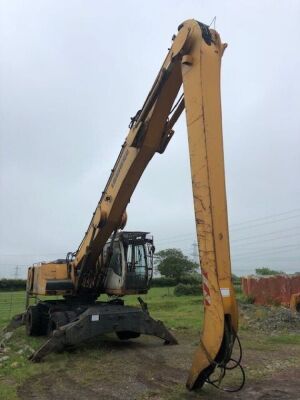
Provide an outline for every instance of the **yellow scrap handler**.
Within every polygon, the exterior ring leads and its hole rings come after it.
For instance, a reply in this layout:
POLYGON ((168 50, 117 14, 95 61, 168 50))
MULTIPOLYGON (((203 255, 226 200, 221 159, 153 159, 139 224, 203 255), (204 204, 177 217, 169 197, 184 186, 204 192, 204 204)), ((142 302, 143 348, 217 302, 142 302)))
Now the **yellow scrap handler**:
MULTIPOLYGON (((226 44, 222 44, 219 34, 208 26, 194 20, 187 20, 178 27, 178 33, 172 37, 173 43, 142 107, 131 120, 128 133, 84 237, 76 252, 67 254, 66 259, 35 265, 29 268, 27 284, 27 309, 22 318, 29 335, 51 334, 46 343, 32 355, 32 360, 38 361, 50 352, 62 349, 103 333, 116 332, 120 339, 134 338, 142 334, 156 335, 169 344, 175 344, 176 340, 162 322, 152 319, 144 302, 140 298, 141 308, 125 306, 121 297, 127 294, 147 293, 152 276, 152 265, 154 249, 153 238, 146 232, 130 232, 122 231, 126 223, 126 208, 143 172, 155 153, 163 153, 174 133, 173 127, 185 108, 186 115, 195 217, 203 283, 204 305, 204 323, 199 345, 193 359, 187 382, 187 388, 191 390, 207 382, 217 385, 231 364, 233 344, 237 340, 238 322, 238 312, 231 274, 224 167, 220 91, 220 70, 221 60, 226 44), (63 300, 40 300, 34 305, 29 305, 29 297, 61 295, 63 300), (109 302, 96 301, 102 292, 115 297, 109 302), (221 369, 218 380, 213 380, 212 375, 217 368, 221 369), (183 85, 182 95, 178 94, 183 85)), ((240 358, 234 365, 240 367, 240 358)))

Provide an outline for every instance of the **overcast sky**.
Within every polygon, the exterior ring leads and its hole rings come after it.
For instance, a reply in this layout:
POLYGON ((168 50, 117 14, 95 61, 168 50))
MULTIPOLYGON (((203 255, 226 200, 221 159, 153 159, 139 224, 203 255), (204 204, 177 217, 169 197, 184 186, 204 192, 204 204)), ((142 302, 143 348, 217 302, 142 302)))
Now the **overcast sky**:
MULTIPOLYGON (((29 263, 65 256, 66 252, 76 249, 83 236, 127 132, 129 120, 141 106, 162 63, 177 27, 184 20, 194 18, 207 24, 216 16, 216 27, 223 41, 229 44, 224 54, 222 68, 222 99, 227 189, 233 272, 240 274, 253 272, 256 267, 266 266, 291 272, 300 271, 300 130, 299 126, 300 66, 299 44, 300 34, 300 1, 157 1, 70 1, 28 1, 0 0, 0 176, 1 180, 0 221, 0 276, 13 277, 19 264, 18 275, 23 276, 29 263)), ((163 155, 156 155, 145 172, 128 207, 128 230, 146 230, 154 234, 157 249, 178 247, 190 256, 194 253, 195 229, 185 119, 182 115, 171 144, 163 155)))

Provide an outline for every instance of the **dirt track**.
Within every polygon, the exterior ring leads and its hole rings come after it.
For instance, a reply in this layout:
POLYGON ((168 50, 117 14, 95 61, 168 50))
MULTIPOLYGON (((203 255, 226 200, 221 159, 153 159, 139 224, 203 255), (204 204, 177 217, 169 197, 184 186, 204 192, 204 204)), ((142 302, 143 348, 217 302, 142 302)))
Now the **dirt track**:
POLYGON ((258 400, 277 399, 300 399, 300 362, 296 368, 289 362, 293 358, 300 358, 300 346, 284 346, 285 351, 270 349, 268 352, 246 347, 243 362, 248 378, 244 391, 234 394, 230 394, 219 391, 208 385, 200 392, 196 393, 187 391, 184 387, 193 352, 197 343, 197 337, 177 332, 176 335, 180 342, 178 346, 163 346, 161 342, 154 338, 142 338, 126 343, 120 342, 111 337, 104 342, 90 345, 69 355, 68 367, 61 368, 55 362, 55 356, 50 356, 48 362, 53 363, 53 368, 48 376, 41 374, 28 380, 20 388, 18 393, 21 400, 37 399, 42 400, 69 400, 96 399, 115 400, 119 399, 154 400, 181 399, 185 400, 204 399, 254 399, 258 400), (94 355, 87 358, 87 353, 94 355))

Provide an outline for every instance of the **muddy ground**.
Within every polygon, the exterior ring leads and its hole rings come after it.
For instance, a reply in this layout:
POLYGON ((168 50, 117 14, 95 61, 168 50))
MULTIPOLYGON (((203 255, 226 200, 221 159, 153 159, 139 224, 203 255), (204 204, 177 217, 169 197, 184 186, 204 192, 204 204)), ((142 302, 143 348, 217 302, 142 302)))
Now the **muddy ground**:
MULTIPOLYGON (((193 353, 199 340, 196 333, 192 334, 182 331, 173 332, 181 344, 174 346, 164 346, 160 340, 151 337, 143 337, 127 342, 120 342, 112 336, 108 337, 104 340, 92 343, 67 355, 68 363, 55 361, 55 355, 49 356, 47 362, 53 364, 53 368, 48 371, 46 376, 44 372, 30 378, 18 388, 18 397, 23 400, 56 400, 98 399, 113 400, 127 399, 134 400, 165 400, 172 399, 176 400, 213 399, 254 399, 258 400, 277 399, 300 399, 300 345, 270 344, 265 341, 265 334, 258 332, 246 331, 241 333, 241 339, 244 344, 243 364, 247 377, 246 385, 241 392, 228 394, 207 385, 199 392, 189 392, 184 388, 193 353)), ((238 384, 239 376, 231 377, 231 384, 238 384)))

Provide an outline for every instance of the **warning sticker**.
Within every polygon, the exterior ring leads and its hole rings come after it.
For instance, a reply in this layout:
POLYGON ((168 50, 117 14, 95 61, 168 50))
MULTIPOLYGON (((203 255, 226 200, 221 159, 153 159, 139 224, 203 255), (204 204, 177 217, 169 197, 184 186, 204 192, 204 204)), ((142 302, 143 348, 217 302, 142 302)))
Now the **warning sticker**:
POLYGON ((99 321, 99 315, 95 314, 97 315, 91 315, 91 320, 92 322, 99 321))
POLYGON ((204 303, 207 307, 208 306, 211 304, 210 290, 209 289, 208 275, 207 273, 203 271, 202 273, 203 279, 203 289, 204 303))
POLYGON ((228 288, 220 288, 220 292, 221 290, 222 297, 230 297, 230 289, 228 288))

